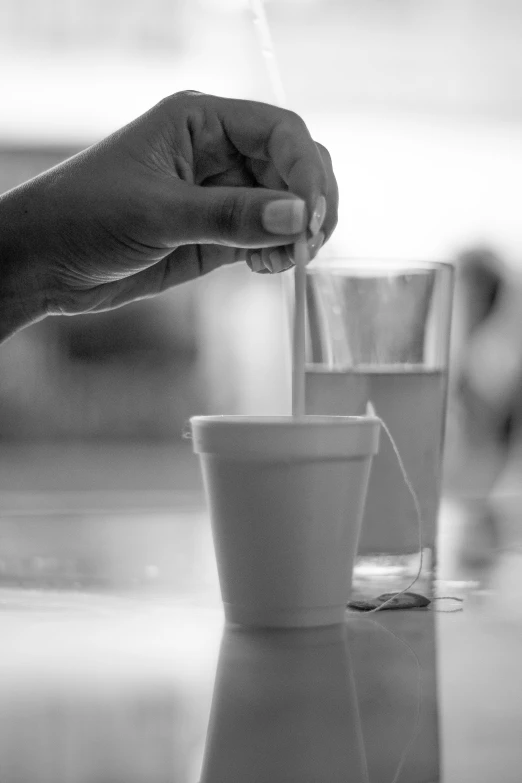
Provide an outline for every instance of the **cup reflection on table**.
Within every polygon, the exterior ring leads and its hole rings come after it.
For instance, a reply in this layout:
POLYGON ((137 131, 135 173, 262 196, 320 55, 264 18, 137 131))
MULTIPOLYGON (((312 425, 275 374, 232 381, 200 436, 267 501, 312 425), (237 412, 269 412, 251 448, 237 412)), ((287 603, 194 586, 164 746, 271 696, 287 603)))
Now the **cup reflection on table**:
POLYGON ((324 628, 291 630, 255 630, 237 626, 229 626, 224 633, 216 677, 201 782, 254 780, 258 783, 315 783, 321 779, 333 783, 369 783, 353 673, 344 626, 336 625, 324 628))
MULTIPOLYGON (((454 269, 448 264, 379 262, 332 259, 313 264, 307 270, 308 337, 306 376, 306 411, 310 414, 356 415, 365 411, 369 401, 390 429, 418 498, 422 514, 422 545, 425 556, 424 582, 417 587, 429 591, 431 587, 431 567, 434 561, 447 390, 449 345, 454 269)), ((383 432, 380 450, 373 462, 354 575, 354 592, 364 593, 369 587, 373 596, 381 592, 403 588, 418 566, 419 539, 417 513, 390 442, 383 432)))
POLYGON ((433 613, 388 613, 387 618, 375 620, 350 614, 347 624, 313 629, 256 629, 230 625, 225 628, 220 651, 200 783, 253 780, 257 783, 316 783, 322 779, 332 783, 390 783, 398 773, 401 783, 432 783, 439 778, 439 755, 434 621, 433 613))

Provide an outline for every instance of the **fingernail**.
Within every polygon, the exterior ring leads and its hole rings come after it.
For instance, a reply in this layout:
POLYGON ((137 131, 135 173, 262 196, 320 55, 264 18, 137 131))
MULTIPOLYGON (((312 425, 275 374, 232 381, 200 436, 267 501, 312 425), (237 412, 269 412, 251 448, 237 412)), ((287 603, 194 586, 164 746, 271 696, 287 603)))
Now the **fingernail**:
POLYGON ((262 214, 262 222, 265 229, 271 233, 276 234, 296 234, 304 230, 305 226, 305 217, 306 209, 304 201, 297 199, 280 199, 266 204, 262 214))
POLYGON ((324 243, 325 235, 322 231, 320 231, 307 242, 311 261, 315 257, 324 243))
POLYGON ((260 272, 264 267, 260 253, 252 253, 250 258, 253 272, 260 272))
POLYGON ((263 267, 267 269, 271 274, 273 270, 272 268, 272 264, 270 258, 270 253, 269 249, 264 248, 261 252, 261 260, 262 258, 263 267))
POLYGON ((311 218, 309 225, 310 230, 314 235, 318 233, 323 224, 326 213, 326 201, 325 197, 321 195, 317 200, 315 209, 311 218))
POLYGON ((277 250, 270 251, 270 259, 273 273, 277 273, 281 272, 285 268, 285 264, 281 253, 277 250))

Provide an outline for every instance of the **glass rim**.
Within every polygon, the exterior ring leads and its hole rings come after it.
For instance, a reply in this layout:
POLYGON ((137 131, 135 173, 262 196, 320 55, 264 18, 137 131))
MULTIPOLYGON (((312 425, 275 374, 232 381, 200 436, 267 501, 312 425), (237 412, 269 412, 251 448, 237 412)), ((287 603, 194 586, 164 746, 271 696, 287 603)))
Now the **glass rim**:
POLYGON ((329 256, 315 259, 306 269, 307 274, 326 272, 363 275, 367 272, 380 272, 392 274, 398 274, 403 272, 418 273, 434 270, 447 271, 453 275, 455 268, 455 263, 449 260, 417 260, 413 258, 385 257, 371 257, 329 256))

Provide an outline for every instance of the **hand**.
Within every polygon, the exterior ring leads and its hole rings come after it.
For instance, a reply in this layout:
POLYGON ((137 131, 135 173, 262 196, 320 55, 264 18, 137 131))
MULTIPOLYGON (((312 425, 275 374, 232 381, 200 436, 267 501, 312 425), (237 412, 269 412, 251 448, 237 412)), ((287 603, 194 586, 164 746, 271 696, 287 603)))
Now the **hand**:
POLYGON ((157 293, 226 264, 246 259, 255 271, 280 271, 292 266, 291 245, 305 231, 312 256, 329 237, 336 225, 338 194, 328 151, 313 141, 303 121, 294 113, 261 103, 220 98, 186 91, 165 99, 148 112, 98 144, 0 198, 0 215, 8 228, 0 237, 0 258, 3 250, 4 264, 0 271, 11 303, 28 323, 46 314, 72 314, 105 310, 157 293))

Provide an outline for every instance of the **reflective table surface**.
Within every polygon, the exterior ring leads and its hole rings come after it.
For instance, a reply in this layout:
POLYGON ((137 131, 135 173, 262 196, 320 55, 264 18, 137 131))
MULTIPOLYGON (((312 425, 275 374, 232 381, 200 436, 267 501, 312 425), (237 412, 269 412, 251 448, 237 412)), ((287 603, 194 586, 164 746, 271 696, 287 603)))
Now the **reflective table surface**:
POLYGON ((188 599, 172 601, 156 596, 137 598, 46 591, 5 589, 0 596, 1 653, 0 658, 0 774, 2 781, 126 781, 290 781, 453 782, 520 781, 522 751, 521 620, 497 615, 488 604, 468 605, 463 613, 443 614, 427 611, 395 611, 371 616, 348 616, 345 626, 303 631, 254 631, 223 627, 220 608, 188 599))
MULTIPOLYGON (((224 626, 207 515, 199 497, 158 495, 147 507, 143 495, 129 503, 129 490, 124 497, 101 498, 98 509, 83 507, 78 496, 59 507, 42 496, 29 508, 12 494, 0 515, 0 780, 4 783, 229 783, 329 782, 380 783, 520 783, 522 776, 522 551, 514 547, 502 555, 486 587, 449 581, 448 592, 464 598, 464 604, 439 600, 431 610, 387 611, 370 615, 349 613, 343 626, 307 630, 259 631, 224 626)), ((443 510, 442 532, 452 530, 451 512, 443 510)))

